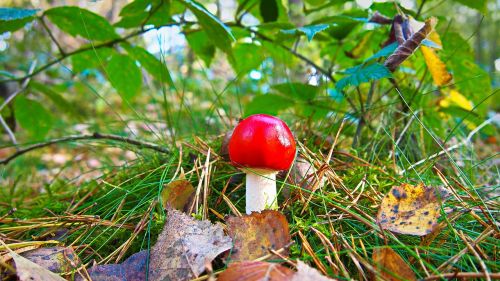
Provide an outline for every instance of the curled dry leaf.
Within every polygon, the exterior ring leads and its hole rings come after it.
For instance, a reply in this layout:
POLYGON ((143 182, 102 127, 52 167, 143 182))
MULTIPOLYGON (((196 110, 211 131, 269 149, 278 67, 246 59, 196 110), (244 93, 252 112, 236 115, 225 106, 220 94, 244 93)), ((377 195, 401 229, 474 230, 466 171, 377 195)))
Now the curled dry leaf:
MULTIPOLYGON (((404 38, 405 29, 403 27, 405 26, 394 25, 395 29, 396 38, 400 44, 393 54, 388 57, 384 63, 384 64, 389 70, 393 71, 411 55, 434 28, 436 21, 435 17, 430 19, 426 20, 425 25, 419 30, 406 40, 402 42, 401 38, 404 38), (395 28, 396 27, 401 28, 401 30, 395 28), (400 35, 403 34, 403 36, 400 35)), ((409 27, 407 30, 410 31, 409 27)))
POLYGON ((171 182, 165 185, 161 193, 162 200, 162 204, 165 209, 169 208, 169 206, 178 210, 186 212, 190 206, 193 199, 195 190, 191 183, 185 179, 180 179, 171 182))
POLYGON ((417 280, 415 275, 411 268, 408 265, 395 251, 388 247, 384 247, 382 248, 374 249, 372 258, 374 263, 378 270, 376 271, 380 273, 379 278, 374 277, 373 280, 384 280, 393 281, 406 280, 408 281, 417 280))
POLYGON ((167 220, 163 230, 151 251, 149 267, 149 280, 189 280, 199 276, 205 269, 205 263, 213 260, 221 253, 231 248, 232 244, 231 238, 225 235, 221 226, 212 224, 209 220, 199 221, 177 210, 171 209, 168 212, 167 220))
POLYGON ((447 198, 449 194, 444 188, 425 186, 422 184, 415 186, 408 184, 403 184, 400 186, 394 186, 382 200, 377 217, 377 222, 383 229, 387 229, 393 232, 404 234, 408 234, 422 236, 430 233, 437 224, 438 217, 439 219, 441 203, 447 198))
POLYGON ((244 262, 237 262, 233 263, 223 272, 218 276, 218 281, 260 281, 264 280, 271 281, 287 281, 291 279, 294 274, 292 270, 276 263, 263 262, 259 261, 248 261, 244 262))
MULTIPOLYGON (((144 250, 134 254, 128 258, 120 264, 113 264, 99 265, 89 268, 87 271, 91 279, 95 281, 139 281, 146 280, 146 275, 148 256, 149 255, 147 250, 144 250)), ((80 276, 77 276, 76 281, 80 281, 87 280, 80 276)))
POLYGON ((334 280, 323 275, 317 270, 311 267, 299 260, 298 262, 297 260, 297 272, 292 276, 294 277, 290 280, 293 281, 330 281, 334 280))
MULTIPOLYGON (((233 239, 234 245, 230 257, 230 262, 246 261, 256 259, 265 255, 269 254, 268 247, 277 250, 283 248, 289 244, 291 239, 290 236, 288 223, 285 216, 278 211, 270 210, 265 210, 261 213, 253 212, 252 214, 239 217, 227 217, 226 220, 229 236, 233 239)), ((287 252, 282 253, 286 256, 287 252)))

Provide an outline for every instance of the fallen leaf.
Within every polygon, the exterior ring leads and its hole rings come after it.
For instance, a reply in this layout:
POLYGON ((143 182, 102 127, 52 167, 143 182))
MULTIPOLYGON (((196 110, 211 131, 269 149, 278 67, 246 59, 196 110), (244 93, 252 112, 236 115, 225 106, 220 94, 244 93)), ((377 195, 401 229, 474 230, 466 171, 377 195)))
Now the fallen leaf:
POLYGON ((16 270, 16 274, 19 281, 65 281, 65 279, 53 272, 52 272, 45 268, 23 257, 12 251, 9 253, 12 257, 14 261, 16 270))
POLYGON ((436 188, 419 184, 415 186, 406 183, 399 186, 394 186, 382 200, 377 217, 377 222, 383 229, 387 229, 393 232, 404 234, 408 234, 422 236, 430 233, 437 224, 438 217, 439 219, 441 203, 445 201, 449 194, 444 188, 438 187, 436 188))
POLYGON ((209 220, 199 221, 177 210, 171 209, 168 212, 167 220, 163 230, 151 251, 149 269, 149 279, 154 281, 157 280, 189 280, 199 276, 205 269, 205 265, 206 261, 210 262, 214 259, 221 253, 231 248, 232 244, 231 238, 225 235, 221 226, 212 224, 209 220))
POLYGON ((289 280, 295 274, 292 270, 279 264, 259 261, 246 261, 244 262, 236 262, 229 265, 227 269, 220 274, 219 275, 217 281, 262 281, 264 280, 269 281, 285 281, 289 280))
MULTIPOLYGON (((123 262, 119 264, 111 264, 99 265, 91 267, 87 271, 92 280, 97 281, 139 281, 146 280, 146 275, 148 256, 148 250, 144 250, 134 254, 128 258, 123 262)), ((80 276, 75 279, 77 281, 81 281, 85 280, 80 276)))
POLYGON ((183 211, 187 211, 191 204, 192 200, 194 196, 195 189, 190 182, 184 179, 180 179, 171 182, 165 185, 161 193, 163 207, 166 209, 170 206, 178 210, 183 211))
POLYGON ((436 86, 442 86, 448 84, 452 79, 452 75, 448 71, 445 64, 441 60, 433 49, 425 46, 421 46, 421 50, 424 56, 425 62, 430 73, 436 86))
POLYGON ((79 264, 78 260, 78 256, 74 252, 73 248, 69 247, 63 247, 58 246, 54 247, 48 247, 40 248, 25 252, 20 255, 25 258, 52 272, 57 273, 61 273, 68 272, 74 269, 79 264))
POLYGON ((406 280, 410 281, 413 280, 417 280, 415 275, 411 268, 408 265, 395 251, 388 247, 384 247, 380 248, 374 249, 372 259, 380 274, 379 278, 374 278, 374 280, 386 280, 393 281, 406 280))
POLYGON ((323 186, 326 182, 326 177, 323 176, 320 180, 319 177, 319 173, 314 165, 305 159, 299 156, 296 160, 290 171, 290 176, 291 184, 299 186, 304 189, 311 190, 319 179, 318 187, 323 186))
POLYGON ((292 276, 294 277, 290 280, 293 281, 331 281, 334 280, 323 275, 317 270, 311 267, 299 260, 297 262, 297 272, 292 276))
POLYGON ((443 98, 439 101, 439 106, 445 108, 452 106, 457 106, 466 110, 471 111, 473 108, 473 103, 464 96, 459 92, 457 90, 451 89, 449 92, 445 93, 443 98))
MULTIPOLYGON (((230 262, 246 261, 255 259, 263 256, 269 254, 268 247, 277 250, 283 248, 290 243, 289 227, 285 216, 278 211, 270 210, 265 210, 260 213, 254 212, 249 215, 238 217, 231 216, 226 218, 226 222, 229 236, 233 239, 234 245, 230 255, 230 262)), ((288 254, 285 249, 284 256, 288 254)))

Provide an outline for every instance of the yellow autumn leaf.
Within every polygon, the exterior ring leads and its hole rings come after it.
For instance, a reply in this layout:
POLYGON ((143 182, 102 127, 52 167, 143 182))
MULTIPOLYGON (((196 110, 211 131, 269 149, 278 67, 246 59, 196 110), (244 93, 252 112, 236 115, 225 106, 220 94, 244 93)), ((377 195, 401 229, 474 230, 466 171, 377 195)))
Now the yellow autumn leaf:
POLYGON ((442 98, 439 102, 439 106, 445 108, 452 106, 457 106, 464 109, 469 111, 473 109, 473 103, 460 93, 456 90, 452 89, 449 92, 445 93, 444 98, 442 98))
POLYGON ((441 204, 449 194, 444 188, 426 186, 419 184, 415 186, 405 183, 399 186, 394 186, 382 200, 377 217, 377 222, 382 228, 398 233, 416 235, 420 236, 428 234, 432 231, 437 224, 437 220, 440 215, 441 204))
POLYGON ((452 80, 452 75, 447 71, 446 66, 441 60, 433 49, 425 46, 421 46, 421 50, 424 56, 425 62, 430 72, 433 79, 435 85, 442 86, 447 84, 452 80))

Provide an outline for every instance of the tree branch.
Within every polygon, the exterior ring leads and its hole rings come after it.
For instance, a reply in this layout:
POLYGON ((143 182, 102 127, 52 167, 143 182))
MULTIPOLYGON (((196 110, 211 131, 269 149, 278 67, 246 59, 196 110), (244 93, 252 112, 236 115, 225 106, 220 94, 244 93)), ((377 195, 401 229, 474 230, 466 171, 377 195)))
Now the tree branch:
POLYGON ((169 153, 168 149, 162 146, 152 143, 121 136, 109 134, 103 134, 96 132, 97 133, 82 135, 73 135, 60 138, 54 139, 44 142, 31 145, 19 150, 6 158, 0 160, 0 165, 5 165, 14 159, 24 154, 33 150, 49 146, 55 144, 83 140, 93 140, 106 139, 129 144, 135 146, 149 149, 157 151, 163 153, 169 153))
POLYGON ((2 126, 7 133, 9 137, 14 145, 17 145, 17 141, 14 134, 4 119, 0 113, 0 122, 2 126))

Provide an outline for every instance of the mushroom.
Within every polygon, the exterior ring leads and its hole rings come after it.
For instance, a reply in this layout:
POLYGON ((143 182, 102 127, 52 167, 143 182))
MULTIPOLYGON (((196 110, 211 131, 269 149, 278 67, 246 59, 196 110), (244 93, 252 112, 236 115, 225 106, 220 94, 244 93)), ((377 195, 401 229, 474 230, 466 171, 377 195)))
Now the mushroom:
POLYGON ((276 174, 281 170, 285 170, 289 169, 296 155, 296 143, 290 130, 286 124, 280 119, 273 116, 262 114, 256 114, 248 117, 240 122, 235 128, 229 143, 229 156, 232 163, 246 173, 246 213, 249 214, 254 211, 259 212, 267 208, 273 209, 277 209, 276 174))

